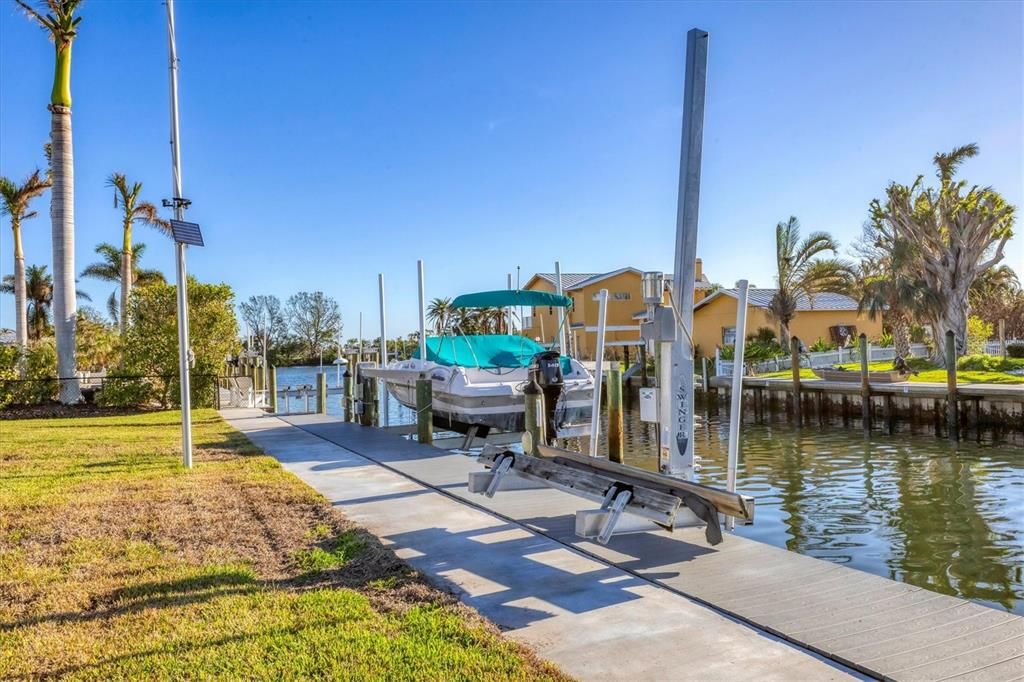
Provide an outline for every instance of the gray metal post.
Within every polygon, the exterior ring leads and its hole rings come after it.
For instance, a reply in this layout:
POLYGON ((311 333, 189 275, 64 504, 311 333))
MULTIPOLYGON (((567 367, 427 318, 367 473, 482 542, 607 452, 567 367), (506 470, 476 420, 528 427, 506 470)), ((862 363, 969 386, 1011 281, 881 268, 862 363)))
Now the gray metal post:
MULTIPOLYGON (((384 275, 380 272, 379 277, 380 339, 380 361, 379 366, 382 368, 387 366, 388 358, 386 326, 385 294, 384 285, 384 275)), ((380 397, 379 407, 380 411, 380 425, 385 427, 389 424, 388 401, 388 391, 385 389, 380 397)))
POLYGON ((670 363, 672 372, 671 401, 671 433, 669 439, 668 473, 692 480, 696 471, 693 448, 693 375, 694 371, 693 344, 689 335, 692 330, 695 277, 704 111, 707 74, 708 32, 695 28, 688 31, 687 38, 684 95, 677 210, 673 301, 684 329, 672 346, 670 363))
MULTIPOLYGON (((189 341, 186 260, 186 245, 176 241, 176 270, 179 364, 182 425, 182 443, 183 463, 186 468, 192 468, 191 400, 190 393, 189 341)), ((170 88, 171 148, 174 211, 176 220, 183 220, 183 205, 180 200, 183 196, 180 151, 178 102, 178 62, 176 51, 174 12, 174 0, 166 0, 169 54, 170 88)))
POLYGON ((425 292, 424 266, 422 260, 417 260, 418 280, 419 316, 419 331, 420 335, 419 342, 420 359, 426 361, 427 357, 426 346, 426 316, 425 309, 426 305, 425 292))
MULTIPOLYGON (((727 454, 727 491, 735 492, 739 449, 740 427, 742 420, 743 372, 745 354, 746 322, 748 294, 748 280, 739 280, 738 285, 737 315, 735 329, 736 341, 734 348, 734 359, 731 396, 731 407, 729 417, 729 436, 727 454)), ((734 526, 734 518, 727 517, 727 528, 731 530, 734 526)))
MULTIPOLYGON (((566 316, 566 309, 562 307, 557 308, 559 350, 561 354, 566 355, 570 353, 567 341, 566 316)), ((557 260, 555 264, 556 293, 560 296, 564 295, 563 291, 560 264, 557 260)))

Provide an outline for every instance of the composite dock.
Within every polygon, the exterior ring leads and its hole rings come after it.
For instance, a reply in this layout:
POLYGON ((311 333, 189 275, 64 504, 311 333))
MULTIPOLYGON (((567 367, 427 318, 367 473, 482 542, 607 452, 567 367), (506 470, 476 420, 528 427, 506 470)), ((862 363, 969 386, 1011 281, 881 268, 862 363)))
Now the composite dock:
POLYGON ((616 677, 614 668, 602 667, 599 649, 622 637, 636 655, 650 657, 649 675, 657 670, 678 672, 676 679, 688 679, 687 654, 693 662, 701 648, 720 640, 718 655, 736 652, 734 666, 708 667, 714 659, 702 658, 705 677, 732 678, 741 670, 747 677, 789 679, 843 678, 854 672, 884 680, 1014 680, 1024 678, 1024 618, 732 535, 716 548, 707 546, 702 528, 614 536, 606 547, 577 538, 573 518, 582 501, 551 489, 509 490, 490 499, 467 492, 468 473, 481 470, 474 458, 411 441, 383 430, 355 425, 324 415, 260 417, 256 411, 229 410, 224 415, 240 430, 373 531, 382 509, 355 494, 355 479, 342 476, 360 466, 369 477, 399 476, 409 488, 394 495, 388 514, 428 514, 415 500, 423 495, 439 496, 463 515, 484 513, 494 524, 468 533, 480 539, 473 552, 431 557, 440 539, 468 531, 438 525, 417 532, 379 533, 402 557, 427 574, 442 575, 467 594, 467 601, 504 628, 529 630, 534 638, 525 640, 578 677, 616 677), (572 633, 545 632, 541 623, 566 610, 605 618, 572 633), (593 657, 586 661, 559 648, 565 637, 595 643, 593 657), (685 610, 685 601, 659 601, 659 593, 706 604, 707 618, 685 610), (511 573, 529 570, 530 590, 503 588, 511 573), (487 547, 517 542, 514 562, 487 547), (741 631, 725 628, 720 613, 749 625, 741 631), (619 596, 610 598, 608 584, 624 586, 619 596), (754 640, 745 639, 745 631, 767 633, 754 640), (649 600, 651 607, 636 609, 635 600, 649 600))

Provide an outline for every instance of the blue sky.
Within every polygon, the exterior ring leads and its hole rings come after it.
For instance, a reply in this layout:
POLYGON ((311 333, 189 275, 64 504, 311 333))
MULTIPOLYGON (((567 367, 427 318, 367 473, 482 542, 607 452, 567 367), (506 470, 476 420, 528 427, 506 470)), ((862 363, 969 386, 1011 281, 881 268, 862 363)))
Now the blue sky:
MULTIPOLYGON (((416 258, 426 260, 428 297, 504 286, 506 272, 550 271, 557 257, 565 271, 602 271, 630 265, 645 269, 672 269, 685 32, 696 25, 711 33, 698 253, 711 280, 729 285, 742 276, 761 286, 772 286, 774 223, 796 214, 806 230, 828 229, 846 246, 858 236, 870 202, 889 182, 931 173, 930 157, 960 144, 977 141, 982 153, 962 170, 970 181, 995 187, 1017 206, 1024 204, 1024 21, 1020 2, 584 4, 229 2, 178 0, 183 186, 193 205, 187 216, 203 225, 208 247, 190 250, 189 271, 203 280, 228 281, 239 296, 321 289, 340 301, 349 336, 362 310, 367 331, 377 329, 377 272, 387 276, 390 331, 404 333, 416 327, 416 258)), ((115 169, 145 183, 144 197, 156 202, 170 194, 164 6, 156 0, 86 0, 74 54, 73 77, 78 269, 91 262, 98 241, 119 242, 120 226, 105 179, 115 169)), ((43 162, 41 147, 47 136, 53 47, 8 1, 0 4, 0 173, 19 178, 43 162)), ((49 223, 41 217, 25 225, 27 262, 50 263, 49 223)), ((173 274, 173 246, 141 227, 135 238, 148 244, 144 265, 173 274)), ((10 230, 0 228, 0 273, 12 271, 10 230)), ((1024 270, 1024 238, 1016 237, 1008 252, 1008 263, 1024 270)), ((0 326, 12 326, 13 296, 0 296, 0 326)), ((98 303, 114 286, 82 281, 98 303)), ((45 217, 48 198, 36 206, 45 217)))

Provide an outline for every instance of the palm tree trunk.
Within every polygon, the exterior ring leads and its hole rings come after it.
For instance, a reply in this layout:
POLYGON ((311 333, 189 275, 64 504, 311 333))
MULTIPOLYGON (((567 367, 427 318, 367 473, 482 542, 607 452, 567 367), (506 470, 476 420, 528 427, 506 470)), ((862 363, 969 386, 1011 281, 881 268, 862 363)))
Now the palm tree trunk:
POLYGON ((51 133, 53 182, 51 196, 53 265, 53 311, 60 382, 59 399, 62 404, 72 404, 80 402, 82 398, 76 368, 76 340, 77 308, 75 278, 74 228, 74 180, 71 114, 70 106, 51 105, 51 133))
POLYGON ((16 344, 24 350, 28 346, 26 278, 19 220, 12 216, 12 225, 14 236, 14 284, 15 306, 15 336, 16 344))
POLYGON ((910 358, 910 323, 906 315, 899 312, 894 312, 891 320, 893 339, 896 354, 905 359, 910 358))
POLYGON ((123 336, 128 328, 128 305, 132 287, 132 259, 130 233, 126 233, 122 255, 121 276, 120 317, 120 331, 123 336))
POLYGON ((934 313, 930 320, 934 345, 932 353, 932 361, 941 366, 945 366, 945 344, 946 332, 951 330, 954 334, 955 348, 957 358, 966 351, 967 311, 967 302, 966 291, 961 292, 955 292, 944 301, 941 309, 934 313))

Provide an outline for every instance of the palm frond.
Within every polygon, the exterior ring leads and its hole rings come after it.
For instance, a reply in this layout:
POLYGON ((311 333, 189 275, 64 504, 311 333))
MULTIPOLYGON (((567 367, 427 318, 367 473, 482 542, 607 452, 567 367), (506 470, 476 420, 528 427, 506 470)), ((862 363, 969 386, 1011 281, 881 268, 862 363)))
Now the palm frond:
POLYGON ((115 291, 110 294, 107 300, 107 312, 115 325, 119 325, 119 302, 116 290, 115 291))

